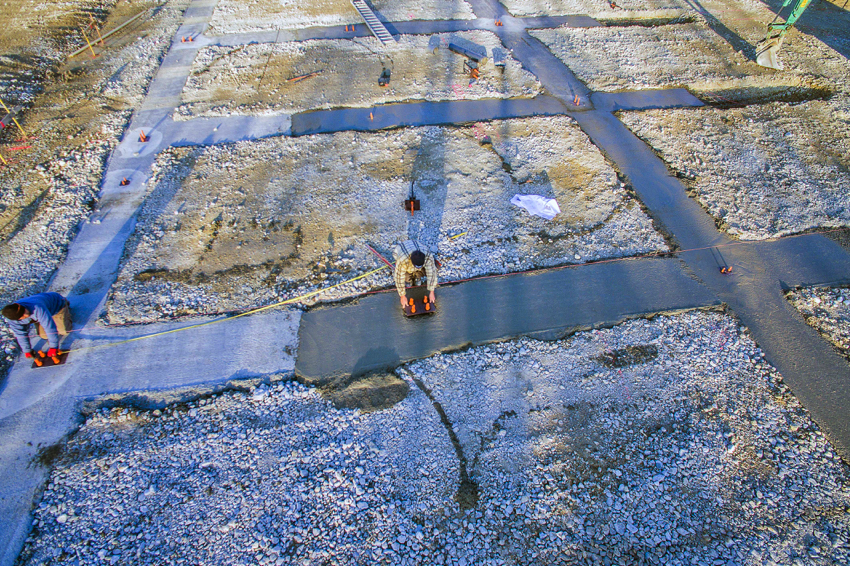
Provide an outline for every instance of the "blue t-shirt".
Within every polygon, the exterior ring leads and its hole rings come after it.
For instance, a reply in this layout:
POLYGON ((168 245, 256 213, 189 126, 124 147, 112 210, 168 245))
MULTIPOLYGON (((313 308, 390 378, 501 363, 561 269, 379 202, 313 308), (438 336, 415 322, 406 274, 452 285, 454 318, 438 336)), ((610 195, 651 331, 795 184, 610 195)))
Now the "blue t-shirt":
POLYGON ((29 337, 29 327, 32 322, 39 322, 48 338, 49 348, 59 348, 59 337, 57 329, 52 317, 60 311, 67 303, 66 299, 56 292, 45 292, 15 301, 30 313, 29 317, 16 321, 6 319, 8 324, 21 348, 25 352, 32 352, 29 337))

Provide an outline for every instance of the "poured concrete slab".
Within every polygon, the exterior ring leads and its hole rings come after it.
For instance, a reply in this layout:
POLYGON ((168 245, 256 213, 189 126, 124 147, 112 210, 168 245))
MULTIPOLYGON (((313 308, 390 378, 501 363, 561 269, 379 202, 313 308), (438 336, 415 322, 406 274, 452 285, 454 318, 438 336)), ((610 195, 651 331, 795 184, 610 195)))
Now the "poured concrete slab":
POLYGON ((554 338, 582 329, 613 325, 628 319, 658 312, 683 310, 720 305, 719 300, 706 288, 686 273, 680 260, 645 259, 598 263, 531 274, 483 279, 437 290, 438 312, 428 317, 407 320, 402 314, 397 295, 393 292, 362 298, 350 305, 328 308, 316 308, 304 314, 299 332, 299 352, 295 372, 307 381, 320 383, 338 376, 362 374, 394 367, 408 361, 440 352, 524 335, 554 338))

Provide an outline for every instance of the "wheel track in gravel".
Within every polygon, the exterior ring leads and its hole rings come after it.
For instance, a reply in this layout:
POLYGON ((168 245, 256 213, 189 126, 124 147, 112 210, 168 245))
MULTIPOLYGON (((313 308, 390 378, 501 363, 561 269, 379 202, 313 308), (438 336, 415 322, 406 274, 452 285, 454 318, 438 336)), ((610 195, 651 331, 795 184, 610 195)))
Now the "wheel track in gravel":
MULTIPOLYGON (((836 244, 817 234, 735 245, 714 227, 714 220, 688 196, 663 162, 613 115, 612 111, 701 106, 700 102, 683 89, 610 94, 590 92, 542 43, 528 35, 526 27, 598 26, 590 17, 514 18, 496 0, 469 0, 478 18, 470 21, 398 22, 387 25, 392 33, 440 33, 482 29, 496 33, 517 59, 539 79, 549 94, 527 99, 388 104, 370 109, 346 109, 267 117, 237 117, 176 122, 171 119, 196 55, 203 46, 363 37, 363 32, 344 32, 341 27, 230 35, 213 39, 202 36, 218 0, 195 0, 184 14, 184 21, 123 141, 108 162, 98 209, 70 246, 67 259, 54 276, 51 289, 70 294, 81 335, 70 342, 85 346, 108 343, 107 334, 93 324, 117 275, 124 243, 133 231, 134 218, 145 197, 145 184, 157 153, 170 146, 226 143, 267 137, 359 129, 364 130, 562 114, 571 116, 627 178, 657 222, 685 249, 697 249, 668 259, 622 260, 468 283, 442 290, 445 297, 463 317, 443 326, 444 337, 434 332, 440 319, 403 321, 394 298, 385 294, 344 306, 312 310, 303 316, 298 361, 286 356, 258 366, 257 346, 285 352, 286 340, 272 329, 288 322, 274 313, 220 326, 248 336, 242 347, 248 354, 213 368, 204 386, 219 389, 233 379, 267 376, 293 370, 309 376, 320 345, 309 334, 327 339, 351 339, 350 324, 343 333, 322 330, 329 312, 352 317, 371 311, 374 326, 361 325, 362 334, 375 335, 376 327, 390 332, 390 341, 403 337, 416 347, 401 354, 394 348, 384 348, 393 364, 470 343, 477 344, 524 335, 551 337, 654 313, 725 304, 739 317, 844 458, 850 460, 850 428, 845 407, 850 406, 850 368, 785 300, 782 290, 795 286, 842 284, 850 281, 850 256, 836 244), (510 311, 517 296, 549 316, 494 319, 474 297, 498 297, 499 306, 510 311), (734 268, 732 275, 721 275, 712 248, 723 245, 723 255, 734 268), (180 37, 195 36, 195 42, 181 43, 180 37), (555 300, 561 309, 545 308, 555 300), (142 131, 150 141, 138 142, 142 131)), ((152 375, 169 360, 156 346, 138 346, 120 357, 105 350, 80 353, 74 363, 52 370, 33 385, 29 368, 17 363, 0 392, 0 432, 8 439, 0 453, 2 478, 0 513, 4 518, 0 565, 13 564, 29 528, 29 507, 47 472, 28 465, 41 445, 54 444, 77 426, 79 403, 107 392, 126 395, 175 386, 174 374, 185 387, 198 386, 196 360, 217 360, 220 340, 236 338, 219 329, 200 333, 184 356, 172 339, 166 356, 180 357, 167 377, 152 375)), ((352 347, 353 360, 335 355, 338 367, 320 367, 314 379, 345 370, 368 353, 352 347)), ((149 326, 121 330, 122 338, 138 337, 152 332, 149 326)), ((377 368, 389 362, 378 356, 369 362, 377 368)), ((154 328, 175 329, 183 323, 167 323, 154 328)))

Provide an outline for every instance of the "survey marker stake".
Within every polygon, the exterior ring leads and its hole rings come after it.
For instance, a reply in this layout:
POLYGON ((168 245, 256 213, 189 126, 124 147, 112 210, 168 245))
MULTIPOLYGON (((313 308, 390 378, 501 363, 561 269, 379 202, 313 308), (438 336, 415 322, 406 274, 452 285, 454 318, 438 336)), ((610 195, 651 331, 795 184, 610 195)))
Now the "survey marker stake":
POLYGON ((84 29, 81 28, 82 34, 84 37, 88 46, 92 53, 92 57, 96 59, 96 54, 91 43, 88 38, 87 34, 86 34, 84 29))

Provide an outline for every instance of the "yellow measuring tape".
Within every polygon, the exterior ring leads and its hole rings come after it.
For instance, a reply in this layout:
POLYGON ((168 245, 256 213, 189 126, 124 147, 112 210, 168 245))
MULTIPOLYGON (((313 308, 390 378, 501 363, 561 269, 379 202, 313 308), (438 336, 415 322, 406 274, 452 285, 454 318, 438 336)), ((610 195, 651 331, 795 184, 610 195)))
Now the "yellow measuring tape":
POLYGON ((362 279, 389 267, 385 265, 378 268, 353 278, 325 288, 310 292, 300 296, 292 298, 232 316, 171 330, 156 333, 111 343, 94 346, 89 346, 69 351, 72 352, 112 347, 125 344, 132 342, 169 334, 198 328, 210 325, 233 320, 242 317, 255 314, 260 312, 281 306, 297 302, 343 285, 362 279))

